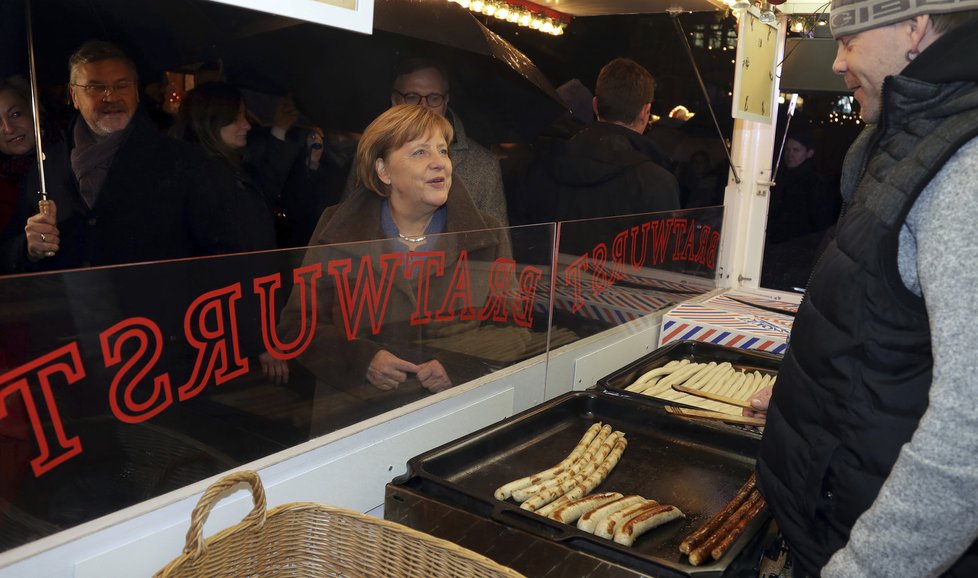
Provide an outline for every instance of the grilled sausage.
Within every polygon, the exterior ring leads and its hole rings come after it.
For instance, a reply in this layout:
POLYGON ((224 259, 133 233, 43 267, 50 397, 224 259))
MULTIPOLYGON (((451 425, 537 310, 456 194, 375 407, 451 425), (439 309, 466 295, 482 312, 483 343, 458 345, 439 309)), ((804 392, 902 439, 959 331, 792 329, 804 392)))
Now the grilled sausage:
POLYGON ((743 532, 746 527, 758 514, 765 504, 762 497, 747 513, 726 536, 722 539, 718 545, 711 550, 711 555, 714 560, 719 560, 726 552, 732 544, 743 532))
POLYGON ((578 520, 577 525, 578 529, 588 532, 593 532, 596 526, 606 518, 620 509, 627 508, 645 500, 640 496, 632 495, 623 497, 582 515, 578 520))
POLYGON ((650 530, 671 521, 685 516, 679 508, 669 505, 655 505, 644 509, 635 516, 621 524, 615 529, 614 542, 630 547, 637 537, 650 530))
MULTIPOLYGON (((524 502, 533 497, 550 492, 554 489, 566 484, 566 482, 578 474, 581 470, 589 465, 599 451, 606 440, 612 433, 611 425, 604 425, 588 445, 582 455, 573 464, 566 468, 555 477, 538 484, 512 490, 512 497, 519 502, 524 502)), ((565 490, 543 503, 548 503, 565 492, 565 490)), ((539 504, 531 510, 535 510, 544 504, 539 504)))
POLYGON ((761 499, 760 494, 755 490, 751 493, 751 497, 745 502, 704 542, 700 546, 693 549, 689 552, 689 561, 691 565, 696 566, 704 562, 711 556, 712 550, 718 546, 737 526, 738 524, 751 510, 761 499))
POLYGON ((574 500, 568 502, 551 513, 548 517, 562 523, 570 524, 574 522, 586 513, 606 504, 623 497, 622 494, 615 492, 607 492, 587 496, 574 500))
POLYGON ((614 512, 597 525, 593 533, 597 536, 613 540, 617 527, 621 524, 635 516, 640 512, 652 505, 659 505, 655 500, 644 500, 637 504, 614 512))
POLYGON ((699 528, 682 541, 679 547, 680 552, 684 554, 689 554, 692 549, 697 547, 703 543, 724 521, 729 516, 735 512, 749 497, 754 490, 756 481, 755 474, 752 473, 746 482, 738 491, 734 498, 720 511, 699 528))
POLYGON ((602 428, 603 424, 599 422, 592 425, 585 433, 577 445, 567 457, 554 467, 532 475, 512 481, 496 489, 494 493, 495 499, 504 500, 512 496, 512 491, 540 483, 545 480, 555 477, 569 467, 581 457, 602 428))
MULTIPOLYGON (((575 471, 580 467, 584 468, 568 478, 566 474, 544 485, 541 490, 524 500, 520 508, 534 511, 570 492, 568 499, 575 499, 581 497, 593 488, 586 488, 585 482, 603 463, 613 449, 609 443, 615 444, 621 435, 620 432, 613 432, 601 445, 597 453, 592 455, 589 451, 575 466, 571 471, 575 471)), ((518 492, 514 492, 514 498, 519 499, 518 492)))

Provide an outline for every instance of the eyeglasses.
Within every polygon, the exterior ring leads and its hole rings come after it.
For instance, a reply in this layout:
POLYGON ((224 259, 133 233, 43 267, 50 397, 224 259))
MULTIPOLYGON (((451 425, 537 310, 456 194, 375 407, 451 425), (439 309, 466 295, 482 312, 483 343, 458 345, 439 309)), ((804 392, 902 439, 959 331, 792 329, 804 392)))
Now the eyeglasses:
POLYGON ((72 83, 73 86, 82 90, 88 96, 106 97, 110 92, 118 94, 126 93, 134 87, 135 83, 130 80, 123 80, 110 85, 100 83, 82 84, 76 84, 72 83))
POLYGON ((401 93, 400 91, 394 90, 393 92, 401 97, 405 103, 416 105, 424 101, 428 107, 438 107, 443 103, 447 96, 446 94, 436 93, 431 93, 426 95, 422 95, 414 93, 401 93))

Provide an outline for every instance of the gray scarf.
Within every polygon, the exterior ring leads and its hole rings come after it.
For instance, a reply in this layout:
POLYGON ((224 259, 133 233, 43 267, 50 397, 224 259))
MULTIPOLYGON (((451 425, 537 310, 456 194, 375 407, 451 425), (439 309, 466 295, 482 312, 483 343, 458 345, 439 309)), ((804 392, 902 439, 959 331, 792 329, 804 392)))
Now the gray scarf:
POLYGON ((94 207, 99 192, 104 184, 106 177, 115 155, 121 145, 131 131, 132 123, 123 130, 104 136, 95 135, 90 129, 84 119, 79 118, 75 125, 73 133, 75 145, 70 154, 71 166, 78 183, 79 191, 89 208, 94 207))

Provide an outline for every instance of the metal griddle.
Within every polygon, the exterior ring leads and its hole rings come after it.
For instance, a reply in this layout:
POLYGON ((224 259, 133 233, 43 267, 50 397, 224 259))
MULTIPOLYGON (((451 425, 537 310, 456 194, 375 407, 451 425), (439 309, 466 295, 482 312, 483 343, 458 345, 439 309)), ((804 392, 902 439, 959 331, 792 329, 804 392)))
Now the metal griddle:
POLYGON ((687 576, 730 576, 728 569, 742 549, 768 522, 764 511, 720 560, 694 568, 678 550, 679 542, 724 506, 735 494, 753 470, 759 436, 733 428, 700 423, 666 413, 661 406, 595 391, 570 393, 477 432, 409 460, 407 473, 388 485, 388 500, 401 489, 414 498, 421 496, 500 525, 558 544, 566 549, 650 575, 687 576), (611 424, 615 429, 626 433, 629 444, 620 462, 607 479, 595 490, 637 494, 679 507, 688 516, 640 536, 632 547, 626 547, 520 509, 511 499, 501 503, 492 496, 495 489, 506 482, 551 467, 570 453, 588 427, 598 421, 611 424))

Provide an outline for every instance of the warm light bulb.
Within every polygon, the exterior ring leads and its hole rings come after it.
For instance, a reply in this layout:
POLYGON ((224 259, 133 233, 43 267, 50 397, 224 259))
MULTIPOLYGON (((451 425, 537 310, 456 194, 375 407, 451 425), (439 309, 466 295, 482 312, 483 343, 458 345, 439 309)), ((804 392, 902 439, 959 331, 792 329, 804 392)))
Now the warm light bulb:
POLYGON ((797 18, 791 22, 790 30, 795 33, 802 33, 805 29, 805 23, 803 19, 797 18))
POLYGON ((473 12, 481 13, 485 5, 484 0, 472 0, 471 4, 469 8, 473 12))
POLYGON ((518 22, 518 21, 520 17, 520 13, 516 10, 511 10, 506 19, 509 22, 514 23, 518 22))
POLYGON ((531 21, 529 25, 530 28, 536 30, 540 28, 543 24, 543 20, 538 16, 534 16, 531 21))
POLYGON ((494 15, 498 19, 503 20, 507 20, 511 13, 511 11, 507 5, 503 4, 496 11, 494 15))
POLYGON ((554 28, 552 21, 548 19, 548 20, 543 23, 540 27, 540 31, 544 33, 551 34, 554 28))
POLYGON ((528 11, 524 11, 519 18, 518 23, 521 26, 529 26, 532 19, 532 15, 528 11))
POLYGON ((472 0, 458 0, 458 2, 462 7, 467 9, 470 7, 471 1, 472 0))
POLYGON ((557 23, 559 24, 555 25, 552 34, 556 36, 564 35, 564 31, 565 25, 561 23, 557 23))
POLYGON ((497 9, 496 5, 492 3, 486 3, 481 12, 487 16, 493 16, 497 9))

